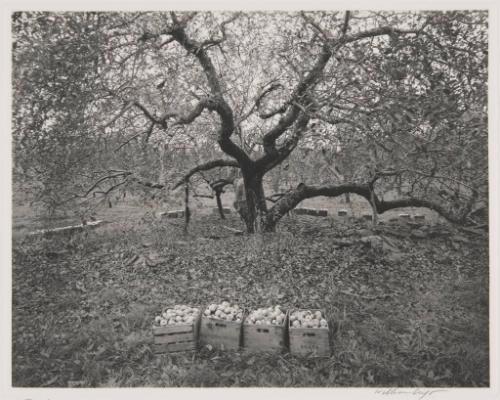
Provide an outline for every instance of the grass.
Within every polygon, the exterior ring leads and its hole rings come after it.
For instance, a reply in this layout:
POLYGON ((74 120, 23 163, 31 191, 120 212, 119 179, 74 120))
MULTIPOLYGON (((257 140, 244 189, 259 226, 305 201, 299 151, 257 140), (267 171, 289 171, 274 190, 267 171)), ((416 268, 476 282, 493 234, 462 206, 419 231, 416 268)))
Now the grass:
POLYGON ((455 229, 447 225, 437 225, 428 238, 411 238, 411 227, 385 225, 380 235, 390 237, 404 257, 395 262, 388 253, 367 248, 360 244, 338 248, 333 240, 340 237, 353 240, 371 228, 359 222, 347 226, 330 219, 307 217, 285 218, 277 234, 231 237, 221 224, 241 228, 241 223, 233 214, 225 223, 207 212, 195 214, 189 234, 184 237, 180 221, 163 221, 128 204, 123 213, 116 207, 116 222, 99 229, 67 237, 39 238, 13 235, 13 385, 27 387, 238 386, 332 386, 336 387, 369 386, 489 386, 488 308, 488 240, 460 233, 463 242, 459 247, 454 241, 455 229), (206 304, 225 298, 248 307, 279 303, 288 307, 324 308, 332 324, 331 337, 332 356, 324 359, 308 359, 287 354, 253 354, 242 351, 221 352, 204 348, 197 352, 168 355, 152 354, 150 324, 155 314, 163 305, 175 303, 206 304))

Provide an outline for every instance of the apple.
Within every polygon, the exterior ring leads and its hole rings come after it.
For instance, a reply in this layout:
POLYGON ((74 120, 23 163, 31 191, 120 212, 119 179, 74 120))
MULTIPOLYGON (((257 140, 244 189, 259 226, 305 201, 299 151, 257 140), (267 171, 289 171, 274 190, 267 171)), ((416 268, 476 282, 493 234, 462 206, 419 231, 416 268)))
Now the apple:
POLYGON ((164 310, 160 315, 155 317, 154 322, 155 325, 158 326, 188 324, 193 324, 197 315, 199 314, 200 310, 196 307, 192 307, 185 305, 176 305, 171 308, 164 310))
POLYGON ((224 320, 229 321, 234 321, 239 322, 243 319, 243 315, 242 311, 238 305, 231 305, 228 301, 224 301, 219 304, 211 304, 203 313, 205 317, 211 318, 215 318, 224 320))
POLYGON ((290 315, 290 327, 295 328, 300 328, 298 327, 307 328, 319 328, 328 329, 328 324, 321 311, 303 310, 295 310, 290 315))
POLYGON ((282 325, 287 315, 282 311, 280 306, 275 306, 273 307, 262 308, 256 309, 251 311, 248 316, 245 320, 245 323, 250 324, 263 325, 282 325))

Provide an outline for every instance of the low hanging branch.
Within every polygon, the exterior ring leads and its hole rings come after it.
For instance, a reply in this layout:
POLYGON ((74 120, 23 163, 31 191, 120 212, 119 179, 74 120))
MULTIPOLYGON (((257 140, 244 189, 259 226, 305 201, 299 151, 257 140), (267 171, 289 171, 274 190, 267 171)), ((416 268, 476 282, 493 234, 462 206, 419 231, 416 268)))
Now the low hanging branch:
POLYGON ((357 194, 364 198, 375 207, 373 208, 379 215, 389 210, 407 207, 423 207, 433 210, 451 222, 456 223, 462 223, 465 219, 467 215, 467 209, 460 213, 453 213, 441 205, 429 200, 411 197, 388 201, 384 200, 380 200, 370 188, 371 182, 366 184, 348 183, 338 185, 310 186, 303 184, 298 185, 297 188, 289 192, 275 203, 275 204, 269 211, 266 218, 266 225, 270 227, 274 226, 284 215, 305 199, 322 196, 331 197, 337 197, 349 193, 357 194))
POLYGON ((237 168, 240 166, 236 160, 222 159, 216 159, 218 160, 213 160, 203 164, 198 165, 190 170, 173 186, 172 191, 189 181, 190 178, 195 174, 202 171, 207 171, 219 167, 233 167, 237 168))
POLYGON ((126 171, 121 171, 116 173, 99 178, 81 197, 86 197, 100 186, 103 182, 121 177, 126 177, 132 175, 132 172, 126 171))

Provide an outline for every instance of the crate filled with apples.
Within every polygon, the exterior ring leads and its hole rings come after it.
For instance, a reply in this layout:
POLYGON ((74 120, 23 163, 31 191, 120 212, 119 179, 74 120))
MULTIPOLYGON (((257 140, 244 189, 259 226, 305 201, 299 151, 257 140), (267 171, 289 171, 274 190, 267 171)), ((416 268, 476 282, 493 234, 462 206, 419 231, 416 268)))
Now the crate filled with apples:
POLYGON ((320 310, 306 310, 301 309, 291 311, 289 315, 289 337, 290 351, 292 354, 304 356, 304 355, 322 357, 326 357, 330 356, 329 327, 325 314, 320 310))
POLYGON ((278 305, 273 307, 259 308, 250 311, 244 320, 243 329, 243 347, 251 351, 268 351, 279 352, 286 349, 286 330, 287 312, 278 305))
POLYGON ((196 306, 180 305, 175 305, 170 307, 166 307, 159 315, 155 316, 152 329, 153 335, 154 349, 156 353, 172 352, 196 350, 198 340, 198 336, 201 313, 201 308, 196 306))
POLYGON ((244 314, 244 310, 236 304, 232 304, 226 300, 218 304, 214 303, 208 305, 202 313, 200 331, 200 345, 206 345, 223 350, 236 349, 240 348, 241 338, 241 331, 244 314))

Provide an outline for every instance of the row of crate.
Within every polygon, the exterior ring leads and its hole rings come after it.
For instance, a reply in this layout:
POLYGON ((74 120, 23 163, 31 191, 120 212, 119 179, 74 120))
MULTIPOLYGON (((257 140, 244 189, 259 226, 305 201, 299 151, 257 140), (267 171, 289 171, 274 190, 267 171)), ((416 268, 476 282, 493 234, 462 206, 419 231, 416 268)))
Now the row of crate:
MULTIPOLYGON (((160 326, 153 326, 154 349, 156 353, 165 353, 196 350, 200 346, 209 346, 213 348, 224 350, 236 350, 242 347, 247 350, 252 351, 283 352, 289 349, 291 354, 306 356, 326 357, 330 356, 330 349, 329 330, 328 326, 312 328, 300 327, 293 327, 288 319, 291 312, 287 311, 285 320, 279 325, 258 325, 246 323, 245 317, 239 322, 207 317, 200 312, 192 323, 160 326)), ((311 311, 321 311, 319 310, 307 310, 311 311)))

